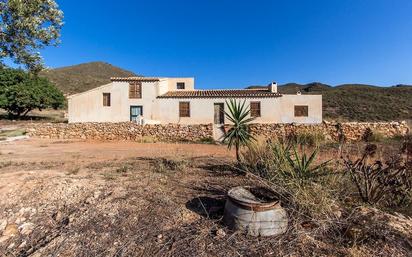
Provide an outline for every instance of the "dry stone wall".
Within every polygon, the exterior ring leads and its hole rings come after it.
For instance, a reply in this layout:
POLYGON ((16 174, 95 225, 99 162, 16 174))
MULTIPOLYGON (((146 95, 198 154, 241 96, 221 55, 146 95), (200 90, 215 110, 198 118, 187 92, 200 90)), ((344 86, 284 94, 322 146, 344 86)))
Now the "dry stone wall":
POLYGON ((190 141, 194 142, 209 139, 213 136, 213 128, 211 124, 205 125, 181 125, 177 124, 157 125, 140 125, 130 122, 121 122, 119 123, 39 123, 35 123, 31 126, 27 128, 27 132, 31 136, 43 138, 62 139, 77 139, 100 140, 119 140, 142 141, 190 141))
POLYGON ((367 122, 363 123, 355 122, 338 123, 334 122, 327 122, 325 121, 321 124, 314 125, 296 124, 251 124, 250 129, 253 135, 269 138, 279 136, 286 136, 292 133, 320 133, 324 135, 326 139, 338 141, 339 135, 338 126, 348 141, 360 141, 368 128, 374 133, 378 133, 386 137, 392 137, 396 135, 404 135, 410 132, 407 122, 367 122))
MULTIPOLYGON (((195 125, 163 124, 161 125, 140 125, 129 122, 122 122, 120 123, 73 123, 69 124, 63 123, 34 123, 27 127, 28 135, 36 137, 58 139, 73 139, 106 140, 155 141, 164 141, 168 142, 179 141, 184 141, 197 142, 213 138, 213 124, 195 125)), ((338 140, 338 123, 329 122, 324 122, 321 124, 314 125, 292 124, 251 124, 250 129, 253 135, 260 137, 272 138, 278 136, 286 136, 292 133, 300 133, 304 132, 313 133, 322 133, 326 139, 338 140)), ((356 141, 361 140, 367 128, 369 128, 375 133, 379 133, 387 137, 409 133, 409 128, 405 122, 391 122, 389 123, 339 123, 340 126, 347 140, 352 141, 356 141)), ((225 128, 229 129, 230 125, 225 128)))

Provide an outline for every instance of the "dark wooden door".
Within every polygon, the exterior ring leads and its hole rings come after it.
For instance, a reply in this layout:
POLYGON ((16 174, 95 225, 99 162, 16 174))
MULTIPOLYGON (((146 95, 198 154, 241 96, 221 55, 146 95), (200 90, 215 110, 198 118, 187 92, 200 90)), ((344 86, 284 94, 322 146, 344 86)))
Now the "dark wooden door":
POLYGON ((217 124, 224 124, 224 104, 222 103, 215 103, 214 106, 214 123, 217 124))

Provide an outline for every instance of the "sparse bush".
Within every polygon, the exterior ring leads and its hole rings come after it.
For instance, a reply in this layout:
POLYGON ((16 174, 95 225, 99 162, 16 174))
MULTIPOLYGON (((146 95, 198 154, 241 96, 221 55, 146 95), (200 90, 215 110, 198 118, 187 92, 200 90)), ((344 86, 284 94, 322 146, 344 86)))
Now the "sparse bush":
POLYGON ((201 138, 199 141, 200 143, 207 144, 215 144, 215 140, 211 137, 203 137, 205 138, 201 138))
POLYGON ((387 206, 389 205, 398 206, 402 205, 410 198, 412 189, 412 172, 410 162, 402 153, 402 151, 385 162, 380 160, 370 160, 375 154, 378 146, 369 144, 366 147, 361 157, 354 161, 353 161, 348 158, 344 160, 346 171, 350 176, 357 189, 359 196, 363 202, 376 205, 381 204, 387 206))
POLYGON ((265 179, 269 181, 274 181, 276 176, 280 175, 279 171, 284 170, 289 168, 287 161, 285 152, 289 150, 287 145, 280 141, 263 141, 261 140, 249 145, 247 149, 241 153, 242 159, 241 167, 252 173, 256 174, 265 179))
POLYGON ((291 144, 299 145, 303 146, 318 147, 325 142, 325 135, 321 133, 318 131, 299 131, 289 134, 287 137, 287 141, 291 144))
POLYGON ((26 134, 26 130, 24 129, 17 129, 15 130, 5 130, 0 132, 0 137, 12 137, 21 136, 26 134))
POLYGON ((70 167, 67 171, 67 174, 70 175, 75 175, 79 173, 80 169, 80 167, 78 166, 72 166, 74 167, 70 167))
POLYGON ((368 127, 364 132, 362 136, 362 140, 365 142, 383 142, 386 137, 381 132, 372 130, 372 129, 368 127))
POLYGON ((157 142, 156 138, 149 136, 142 136, 141 139, 141 143, 155 143, 157 142))
POLYGON ((154 166, 154 171, 160 173, 164 173, 168 171, 182 171, 189 166, 189 162, 187 160, 183 159, 173 159, 159 158, 161 159, 156 159, 153 164, 154 166))
POLYGON ((117 174, 118 173, 126 173, 130 168, 130 166, 128 165, 123 165, 119 167, 116 169, 117 174))

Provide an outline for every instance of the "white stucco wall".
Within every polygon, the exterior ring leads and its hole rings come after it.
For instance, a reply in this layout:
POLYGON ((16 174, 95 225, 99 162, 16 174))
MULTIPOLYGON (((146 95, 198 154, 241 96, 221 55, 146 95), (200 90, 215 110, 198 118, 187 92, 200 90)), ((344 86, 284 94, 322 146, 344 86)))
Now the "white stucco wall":
MULTIPOLYGON (((176 91, 176 82, 185 82, 185 90, 194 90, 194 78, 164 78, 157 82, 142 82, 142 99, 129 99, 129 82, 114 82, 85 92, 68 97, 68 116, 69 122, 121 122, 130 120, 130 106, 134 105, 143 107, 143 117, 147 123, 156 123, 205 124, 214 122, 214 103, 225 103, 226 98, 184 98, 180 99, 172 98, 156 98, 168 91, 176 91), (190 117, 179 118, 179 101, 190 101, 190 117), (103 93, 111 93, 111 106, 103 106, 103 93)), ((253 122, 260 123, 305 123, 309 124, 322 122, 322 95, 282 95, 284 96, 273 98, 258 98, 236 99, 241 101, 245 100, 247 105, 252 101, 261 101, 261 117, 259 117, 253 122), (294 105, 308 105, 309 113, 309 117, 294 117, 294 105)), ((226 119, 224 123, 229 123, 226 119)))
MULTIPOLYGON (((261 117, 255 118, 254 123, 303 123, 307 124, 320 123, 322 122, 322 95, 283 95, 282 97, 272 98, 258 98, 236 99, 239 101, 246 101, 246 105, 249 105, 251 101, 261 101, 261 117), (309 114, 308 117, 294 117, 294 105, 308 105, 309 114)), ((224 98, 203 98, 175 99, 170 98, 168 99, 157 99, 156 104, 158 107, 154 117, 162 123, 197 124, 214 123, 214 103, 225 103, 224 98), (190 117, 179 117, 179 102, 190 102, 190 117)), ((225 123, 228 123, 227 119, 225 117, 225 123)), ((226 103, 225 105, 225 110, 227 110, 226 103)))
POLYGON ((68 118, 69 122, 113 122, 130 121, 130 106, 134 105, 139 106, 143 106, 143 115, 148 119, 152 119, 153 105, 157 95, 157 82, 142 82, 142 99, 129 99, 129 82, 113 82, 104 86, 82 93, 71 96, 68 99, 68 118), (111 93, 111 106, 103 106, 103 93, 111 93))

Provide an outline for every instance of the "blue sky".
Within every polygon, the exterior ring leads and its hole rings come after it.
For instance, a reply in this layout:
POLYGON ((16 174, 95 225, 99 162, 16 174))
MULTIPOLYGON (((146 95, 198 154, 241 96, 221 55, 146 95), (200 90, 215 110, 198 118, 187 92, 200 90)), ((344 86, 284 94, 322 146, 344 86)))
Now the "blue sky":
POLYGON ((103 61, 148 76, 195 76, 197 88, 232 88, 274 82, 282 83, 292 82, 305 83, 318 81, 334 85, 345 83, 365 83, 385 86, 403 83, 412 85, 412 0, 406 0, 261 0, 250 1, 234 0, 149 0, 145 1, 107 0, 89 0, 85 1, 61 0, 58 3, 65 14, 65 24, 62 31, 61 44, 58 48, 50 47, 42 51, 47 67, 58 67, 93 61, 103 61))

